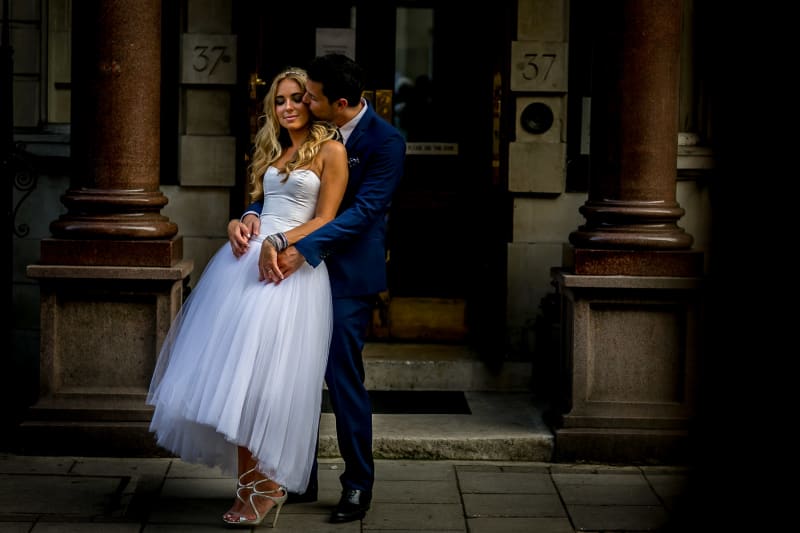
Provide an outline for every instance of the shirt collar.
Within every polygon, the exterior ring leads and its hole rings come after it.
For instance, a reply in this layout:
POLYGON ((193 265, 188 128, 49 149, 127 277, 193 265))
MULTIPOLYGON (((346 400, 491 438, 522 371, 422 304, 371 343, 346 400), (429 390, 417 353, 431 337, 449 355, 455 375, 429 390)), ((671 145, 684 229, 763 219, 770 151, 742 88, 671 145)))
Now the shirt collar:
POLYGON ((363 106, 359 113, 349 121, 340 127, 339 126, 339 130, 342 136, 343 140, 342 139, 343 144, 346 144, 349 137, 365 114, 366 112, 368 103, 366 99, 362 98, 361 101, 363 106))

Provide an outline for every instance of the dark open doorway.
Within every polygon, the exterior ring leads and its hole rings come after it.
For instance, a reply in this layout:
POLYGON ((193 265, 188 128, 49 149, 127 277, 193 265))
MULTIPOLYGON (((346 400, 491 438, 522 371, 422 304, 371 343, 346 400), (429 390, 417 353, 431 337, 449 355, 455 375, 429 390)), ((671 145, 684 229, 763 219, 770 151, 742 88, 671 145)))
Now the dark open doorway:
POLYGON ((338 39, 352 38, 350 50, 368 74, 367 95, 378 111, 405 134, 408 144, 405 175, 390 212, 388 268, 390 287, 376 311, 372 337, 390 340, 463 342, 488 336, 501 324, 505 313, 505 246, 509 239, 510 211, 506 206, 504 173, 500 166, 501 109, 511 6, 469 10, 443 2, 332 2, 303 4, 302 17, 289 20, 271 3, 260 3, 239 14, 243 84, 249 82, 254 74, 267 81, 279 70, 289 65, 304 67, 316 53, 320 29, 339 29, 338 39))

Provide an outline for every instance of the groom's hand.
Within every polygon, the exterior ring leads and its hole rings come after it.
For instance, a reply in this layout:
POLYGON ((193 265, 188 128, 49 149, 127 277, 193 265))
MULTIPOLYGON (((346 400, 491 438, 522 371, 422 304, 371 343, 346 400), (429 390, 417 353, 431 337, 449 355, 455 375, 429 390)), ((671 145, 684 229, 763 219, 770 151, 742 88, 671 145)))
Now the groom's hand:
MULTIPOLYGON (((294 246, 290 246, 285 250, 279 253, 278 258, 278 266, 282 274, 284 279, 300 268, 305 261, 304 257, 294 246)), ((280 283, 281 280, 275 278, 274 283, 280 283)))

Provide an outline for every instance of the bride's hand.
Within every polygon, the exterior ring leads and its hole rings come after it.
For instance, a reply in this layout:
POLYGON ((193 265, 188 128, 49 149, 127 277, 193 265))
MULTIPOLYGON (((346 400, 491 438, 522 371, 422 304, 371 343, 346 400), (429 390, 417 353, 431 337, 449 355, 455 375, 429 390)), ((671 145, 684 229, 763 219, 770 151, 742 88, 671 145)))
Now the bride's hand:
POLYGON ((227 229, 228 236, 232 251, 235 257, 239 258, 246 252, 249 247, 250 232, 247 226, 238 220, 234 219, 229 222, 227 229))
POLYGON ((283 274, 278 266, 278 254, 276 250, 268 240, 265 240, 262 244, 259 259, 259 281, 275 282, 284 278, 283 274))

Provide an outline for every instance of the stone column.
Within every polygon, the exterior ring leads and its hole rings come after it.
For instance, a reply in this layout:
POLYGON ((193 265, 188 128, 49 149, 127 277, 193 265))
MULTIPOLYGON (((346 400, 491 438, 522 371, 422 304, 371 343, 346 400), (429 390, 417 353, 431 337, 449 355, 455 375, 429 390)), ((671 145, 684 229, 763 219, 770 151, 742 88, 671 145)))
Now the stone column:
POLYGON ((697 273, 702 256, 696 253, 660 254, 647 252, 689 250, 694 239, 676 224, 685 212, 676 201, 676 179, 678 96, 680 53, 681 0, 657 1, 615 0, 597 5, 597 37, 594 41, 592 80, 591 143, 589 197, 580 210, 587 222, 570 235, 570 241, 575 247, 575 273, 581 274, 686 275, 697 273))
POLYGON ((685 212, 676 202, 678 87, 681 17, 681 0, 615 0, 593 4, 593 26, 597 32, 593 48, 589 200, 579 209, 587 222, 571 234, 566 267, 554 273, 562 298, 563 413, 556 434, 557 459, 671 461, 685 456, 687 429, 694 410, 695 360, 700 337, 702 253, 691 249, 693 239, 676 224, 685 212))
POLYGON ((159 0, 91 0, 73 4, 72 141, 72 183, 61 199, 69 211, 50 225, 55 240, 42 241, 42 263, 53 264, 169 266, 182 255, 177 226, 159 212, 169 201, 160 191, 161 10, 159 0), (105 240, 98 246, 97 239, 105 240))
POLYGON ((24 453, 134 455, 159 453, 148 430, 152 410, 144 403, 158 351, 183 300, 184 284, 192 269, 192 261, 182 260, 182 242, 177 226, 159 213, 168 201, 160 190, 161 0, 82 0, 73 4, 71 186, 61 198, 68 212, 51 223, 52 238, 42 239, 40 263, 28 266, 27 275, 39 281, 41 296, 40 396, 19 428, 19 445, 24 453))

